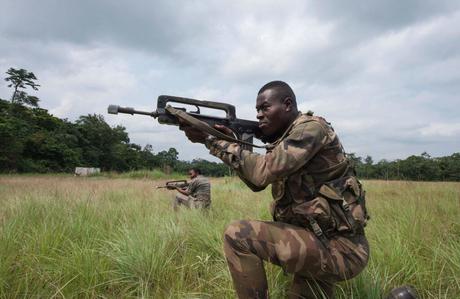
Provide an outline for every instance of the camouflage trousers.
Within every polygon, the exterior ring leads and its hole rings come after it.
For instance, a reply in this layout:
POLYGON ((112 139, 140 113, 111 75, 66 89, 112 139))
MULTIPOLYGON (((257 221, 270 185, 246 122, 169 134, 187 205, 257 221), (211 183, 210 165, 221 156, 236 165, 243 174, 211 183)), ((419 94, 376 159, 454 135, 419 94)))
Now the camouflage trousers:
POLYGON ((179 193, 178 192, 173 200, 173 209, 176 211, 180 208, 178 207, 182 205, 188 208, 202 209, 211 207, 210 206, 210 202, 208 201, 202 200, 189 195, 189 196, 179 193))
POLYGON ((311 232, 303 228, 280 222, 250 221, 243 220, 234 222, 227 227, 224 233, 224 251, 235 288, 239 298, 268 298, 268 289, 266 276, 263 263, 265 261, 281 266, 285 272, 294 274, 293 282, 288 293, 289 298, 333 298, 335 282, 349 279, 359 274, 367 264, 369 253, 369 248, 366 238, 361 235, 348 238, 338 236, 330 239, 327 247, 311 232))

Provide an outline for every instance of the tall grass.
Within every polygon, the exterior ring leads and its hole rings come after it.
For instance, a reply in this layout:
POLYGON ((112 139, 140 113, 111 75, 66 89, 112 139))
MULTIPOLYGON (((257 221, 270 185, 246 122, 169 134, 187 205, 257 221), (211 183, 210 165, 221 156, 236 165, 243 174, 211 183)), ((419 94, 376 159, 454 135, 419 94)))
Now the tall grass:
MULTIPOLYGON (((235 219, 270 219, 268 208, 270 197, 269 190, 254 194, 237 179, 227 178, 213 180, 212 197, 212 209, 206 214, 192 209, 173 213, 171 207, 172 192, 156 188, 162 181, 153 181, 144 176, 138 179, 94 177, 86 178, 39 176, 2 176, 0 180, 0 298, 67 298, 71 297, 86 298, 235 298, 231 281, 223 255, 221 236, 226 224, 235 219)), ((414 284, 423 298, 460 298, 460 183, 425 183, 369 181, 364 183, 368 191, 368 205, 372 218, 366 231, 371 247, 371 260, 365 271, 355 279, 340 284, 337 293, 339 298, 379 298, 393 287, 403 284, 414 284)), ((291 279, 275 266, 267 265, 271 298, 284 298, 291 279)))

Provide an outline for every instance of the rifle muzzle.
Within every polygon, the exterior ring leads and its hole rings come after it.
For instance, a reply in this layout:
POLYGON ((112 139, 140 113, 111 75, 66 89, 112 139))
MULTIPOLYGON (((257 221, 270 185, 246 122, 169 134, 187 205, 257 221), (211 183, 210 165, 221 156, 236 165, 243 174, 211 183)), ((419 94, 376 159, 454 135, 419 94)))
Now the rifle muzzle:
POLYGON ((151 112, 134 110, 136 109, 129 107, 123 107, 116 105, 109 105, 108 108, 108 113, 111 114, 116 114, 120 113, 129 114, 133 115, 136 114, 148 115, 156 118, 158 115, 157 111, 151 112))

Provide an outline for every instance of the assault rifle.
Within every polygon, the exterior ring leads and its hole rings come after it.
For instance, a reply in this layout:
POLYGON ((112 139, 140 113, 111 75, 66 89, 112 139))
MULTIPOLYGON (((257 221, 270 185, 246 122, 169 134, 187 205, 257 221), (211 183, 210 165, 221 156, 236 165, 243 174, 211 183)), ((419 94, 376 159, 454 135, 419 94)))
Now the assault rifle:
POLYGON ((156 110, 152 112, 136 110, 130 107, 122 107, 115 105, 108 106, 108 113, 113 114, 123 113, 132 115, 137 114, 147 115, 157 119, 160 124, 174 125, 178 126, 181 124, 178 118, 186 119, 190 119, 190 116, 208 124, 212 128, 216 125, 223 125, 231 129, 234 133, 238 142, 242 143, 245 149, 252 150, 253 137, 263 140, 261 131, 258 126, 258 122, 244 119, 237 119, 234 105, 225 103, 199 100, 187 98, 166 95, 162 95, 158 97, 156 110), (212 116, 201 114, 200 107, 224 111, 225 117, 212 116), (173 107, 168 104, 183 104, 196 107, 196 111, 188 111, 182 107, 173 107))
POLYGON ((169 190, 173 190, 179 188, 183 188, 188 187, 189 184, 188 183, 186 180, 174 180, 172 181, 167 181, 164 186, 157 186, 157 189, 162 188, 166 188, 169 190))

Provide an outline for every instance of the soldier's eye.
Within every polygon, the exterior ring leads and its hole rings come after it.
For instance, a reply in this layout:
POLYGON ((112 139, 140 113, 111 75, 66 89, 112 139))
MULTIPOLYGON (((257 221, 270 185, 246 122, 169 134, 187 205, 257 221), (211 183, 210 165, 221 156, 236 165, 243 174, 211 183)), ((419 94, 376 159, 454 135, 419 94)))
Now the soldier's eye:
POLYGON ((269 106, 261 106, 263 107, 256 108, 257 113, 264 112, 268 111, 269 106))

